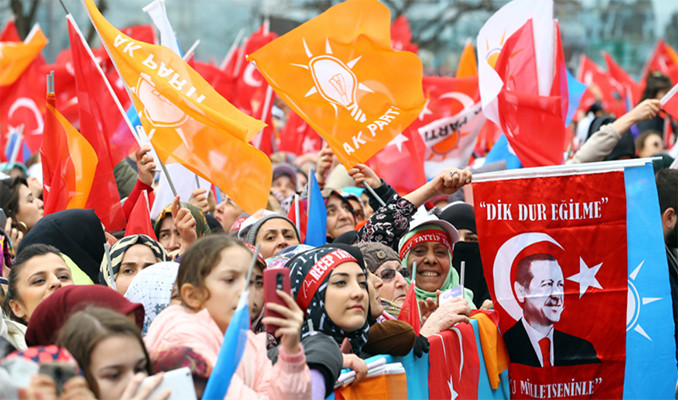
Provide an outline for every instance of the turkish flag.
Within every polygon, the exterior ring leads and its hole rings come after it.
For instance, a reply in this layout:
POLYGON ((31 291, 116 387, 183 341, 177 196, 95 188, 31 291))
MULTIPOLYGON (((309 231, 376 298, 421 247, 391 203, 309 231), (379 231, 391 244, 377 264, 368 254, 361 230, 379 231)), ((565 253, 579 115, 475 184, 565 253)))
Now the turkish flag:
POLYGON ((406 322, 412 326, 416 334, 419 335, 421 327, 421 319, 420 319, 418 302, 416 296, 415 289, 414 291, 415 283, 410 283, 404 302, 398 315, 398 320, 406 322))
POLYGON ((563 397, 553 393, 571 393, 568 397, 622 398, 625 368, 627 282, 626 191, 623 171, 608 172, 541 176, 473 182, 473 190, 480 247, 485 274, 495 308, 500 313, 499 324, 509 356, 512 397, 525 398, 563 397), (537 346, 544 334, 550 339, 537 346))
POLYGON ((138 147, 136 140, 126 124, 122 124, 124 111, 119 108, 115 102, 114 95, 108 88, 106 78, 88 52, 84 38, 69 15, 68 20, 69 38, 71 45, 80 120, 80 131, 95 151, 98 157, 93 184, 97 189, 90 193, 85 206, 94 210, 108 231, 115 231, 125 228, 125 216, 120 203, 120 199, 112 168, 138 147))
POLYGON ((642 94, 642 88, 635 80, 628 75, 621 66, 617 64, 609 53, 605 52, 603 53, 610 76, 614 81, 620 87, 618 91, 622 93, 627 105, 627 111, 629 111, 633 106, 639 102, 642 94))
POLYGON ((312 153, 316 153, 320 151, 322 147, 322 138, 311 128, 309 124, 305 121, 296 113, 290 109, 285 126, 280 130, 280 151, 288 152, 298 156, 303 154, 312 153))
POLYGON ((374 170, 377 175, 381 177, 397 191, 400 195, 404 195, 422 186, 426 181, 426 176, 424 168, 424 156, 426 147, 420 135, 414 130, 407 129, 395 138, 367 161, 367 165, 374 170))
POLYGON ((626 107, 623 100, 624 93, 620 91, 621 86, 615 85, 614 81, 609 74, 583 54, 580 59, 577 79, 588 87, 581 99, 579 110, 585 111, 592 106, 596 100, 601 101, 604 110, 613 114, 618 117, 626 113, 626 107))
POLYGON ((403 51, 409 51, 417 55, 419 49, 418 45, 412 43, 412 33, 406 15, 401 15, 392 22, 391 27, 391 45, 394 50, 403 51))
POLYGON ((147 196, 145 191, 143 194, 139 195, 135 204, 129 216, 125 231, 125 236, 140 234, 146 235, 156 240, 157 239, 152 226, 150 216, 149 205, 147 196))
MULTIPOLYGON (((498 96, 499 117, 501 126, 517 156, 525 167, 530 167, 562 164, 567 134, 564 123, 567 111, 567 92, 555 95, 552 88, 551 96, 540 96, 537 82, 534 78, 537 73, 537 68, 532 23, 530 19, 525 25, 510 36, 500 52, 495 68, 504 83, 503 87, 498 96)), ((556 85, 560 91, 560 80, 556 85)), ((556 72, 560 69, 556 64, 556 72)), ((554 75, 554 81, 559 78, 554 75)))
POLYGON ((644 90, 646 80, 651 72, 658 71, 669 77, 674 84, 678 81, 678 54, 675 49, 664 41, 663 39, 659 39, 656 44, 652 54, 648 60, 644 68, 641 80, 641 86, 644 90))
POLYGON ((473 326, 468 323, 458 323, 453 328, 441 332, 428 338, 430 343, 429 354, 429 399, 477 399, 480 369, 480 360, 479 356, 480 350, 477 346, 473 326))

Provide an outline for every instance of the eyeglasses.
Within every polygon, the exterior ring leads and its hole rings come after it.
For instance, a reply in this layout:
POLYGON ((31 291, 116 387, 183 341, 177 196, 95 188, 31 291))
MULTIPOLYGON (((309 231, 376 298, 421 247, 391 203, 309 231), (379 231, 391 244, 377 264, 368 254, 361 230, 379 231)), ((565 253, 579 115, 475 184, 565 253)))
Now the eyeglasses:
POLYGON ((400 275, 404 278, 408 278, 410 275, 409 270, 405 268, 401 268, 397 270, 393 269, 385 269, 381 271, 379 276, 382 281, 387 282, 388 282, 395 278, 396 274, 396 273, 400 273, 400 275))

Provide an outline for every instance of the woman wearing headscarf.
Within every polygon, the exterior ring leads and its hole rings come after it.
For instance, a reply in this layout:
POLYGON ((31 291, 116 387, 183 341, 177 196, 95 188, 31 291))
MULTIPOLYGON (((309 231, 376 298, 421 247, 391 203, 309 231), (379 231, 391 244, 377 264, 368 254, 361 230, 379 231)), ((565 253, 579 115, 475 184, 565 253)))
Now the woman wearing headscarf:
POLYGON ((110 249, 110 263, 105 255, 101 261, 99 279, 100 284, 107 285, 124 295, 133 279, 141 270, 159 262, 170 261, 170 257, 164 247, 147 235, 138 234, 127 236, 115 243, 110 249))
POLYGON ((179 196, 177 196, 171 204, 167 206, 161 211, 154 224, 153 229, 159 243, 163 245, 168 252, 175 258, 189 247, 193 242, 209 233, 210 229, 204 214, 199 208, 189 203, 179 202, 179 196))
POLYGON ((287 266, 290 270, 291 286, 292 293, 298 305, 305 314, 306 320, 302 327, 302 338, 311 335, 316 331, 328 335, 344 350, 343 367, 356 370, 356 381, 362 380, 367 372, 367 365, 358 356, 367 342, 369 333, 369 300, 367 274, 361 252, 356 247, 340 244, 333 244, 319 247, 296 256, 288 262, 287 266))
MULTIPOLYGON (((72 260, 75 265, 89 277, 89 283, 98 281, 99 272, 101 261, 104 255, 104 245, 106 241, 106 235, 102 224, 98 217, 92 209, 69 209, 44 216, 23 239, 17 249, 17 254, 31 244, 39 243, 52 245, 72 260)), ((77 273, 72 271, 74 275, 77 273)))
POLYGON ((79 286, 73 285, 60 288, 38 305, 29 321, 26 333, 26 343, 30 346, 54 344, 61 328, 72 314, 91 306, 107 308, 126 316, 132 316, 139 330, 143 328, 144 314, 144 307, 138 303, 133 303, 129 301, 116 291, 100 285, 93 285, 79 286))
POLYGON ((41 199, 35 198, 28 186, 27 180, 22 177, 16 177, 0 180, 0 208, 2 208, 8 218, 8 223, 0 228, 5 229, 10 237, 14 245, 18 246, 22 239, 36 224, 43 216, 43 203, 41 199))

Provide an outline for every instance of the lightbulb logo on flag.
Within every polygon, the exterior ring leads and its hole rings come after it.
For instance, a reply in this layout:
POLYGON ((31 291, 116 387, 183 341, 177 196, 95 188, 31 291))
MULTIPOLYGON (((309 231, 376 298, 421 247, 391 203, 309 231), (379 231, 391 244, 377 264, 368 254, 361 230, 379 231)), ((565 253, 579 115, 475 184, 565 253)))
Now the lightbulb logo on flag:
POLYGON ((370 88, 359 82, 355 74, 352 69, 355 66, 362 56, 358 56, 346 64, 332 55, 333 53, 329 42, 326 38, 326 54, 317 56, 312 56, 305 39, 302 39, 305 52, 309 59, 308 65, 298 64, 292 63, 292 64, 310 71, 315 85, 306 93, 305 97, 313 95, 317 93, 327 100, 334 109, 336 117, 338 114, 338 105, 345 107, 351 114, 355 121, 363 123, 367 120, 365 113, 358 105, 357 94, 358 89, 372 93, 374 92, 370 88))
MULTIPOLYGON (((160 127, 177 127, 183 124, 188 118, 187 114, 156 90, 154 82, 148 74, 141 73, 136 86, 130 90, 138 96, 143 106, 143 114, 152 125, 160 127)), ((153 136, 155 129, 149 132, 149 138, 153 136)))
POLYGON ((413 53, 392 51, 390 39, 390 12, 387 7, 375 0, 347 0, 250 54, 247 59, 256 63, 257 68, 283 101, 325 139, 344 166, 349 168, 357 163, 366 161, 408 127, 419 113, 424 103, 421 81, 422 63, 413 53), (300 75, 300 68, 306 71, 300 75))

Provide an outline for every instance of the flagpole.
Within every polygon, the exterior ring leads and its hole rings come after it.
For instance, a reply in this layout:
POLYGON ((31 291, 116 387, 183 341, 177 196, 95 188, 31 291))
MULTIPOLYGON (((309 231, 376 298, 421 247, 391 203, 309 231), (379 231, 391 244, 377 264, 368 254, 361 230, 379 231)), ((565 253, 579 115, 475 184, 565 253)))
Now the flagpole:
POLYGON ((244 28, 242 28, 238 33, 235 39, 230 48, 219 67, 222 70, 224 70, 234 55, 237 49, 238 45, 242 39, 244 34, 244 28))
MULTIPOLYGON (((160 158, 156 153, 158 163, 159 163, 163 172, 164 173, 174 197, 176 198, 178 194, 171 177, 165 165, 160 158)), ((146 142, 150 145, 154 152, 155 151, 152 144, 148 138, 142 125, 138 125, 137 128, 139 136, 145 138, 146 142)))
POLYGON ((382 207, 386 205, 386 203, 377 195, 372 187, 365 181, 364 183, 363 181, 363 185, 374 198, 379 202, 382 207))
POLYGON ((192 57, 196 49, 201 42, 200 39, 196 39, 196 40, 191 46, 188 51, 187 51, 183 57, 184 60, 188 60, 191 56, 192 57))
POLYGON ((18 127, 17 138, 15 143, 15 147, 12 150, 12 155, 11 153, 10 162, 12 163, 16 162, 17 156, 18 158, 18 153, 21 147, 22 141, 23 143, 23 138, 24 124, 22 124, 18 127))
POLYGON ((295 223, 297 230, 297 231, 301 236, 300 221, 299 200, 299 196, 296 192, 294 196, 295 210, 295 223))
MULTIPOLYGON (((268 115, 268 110, 271 102, 273 91, 271 86, 267 85, 266 93, 262 111, 260 115, 260 120, 264 122, 268 115)), ((271 135, 271 142, 273 153, 277 151, 275 144, 275 135, 271 135)), ((263 140, 263 134, 265 127, 259 131, 259 135, 261 135, 259 144, 261 145, 261 140, 263 140)), ((273 129, 273 127, 270 128, 273 129)))

